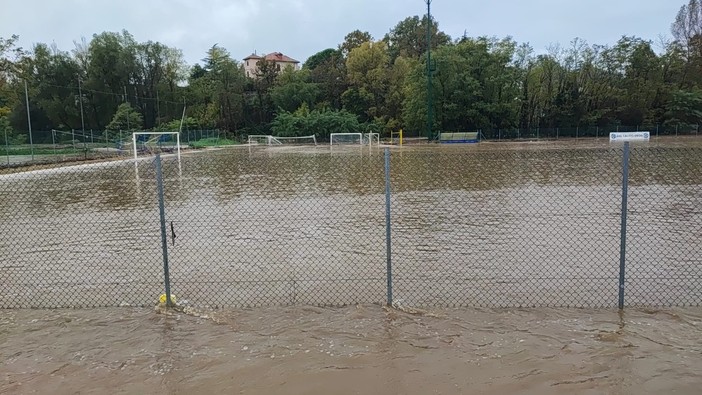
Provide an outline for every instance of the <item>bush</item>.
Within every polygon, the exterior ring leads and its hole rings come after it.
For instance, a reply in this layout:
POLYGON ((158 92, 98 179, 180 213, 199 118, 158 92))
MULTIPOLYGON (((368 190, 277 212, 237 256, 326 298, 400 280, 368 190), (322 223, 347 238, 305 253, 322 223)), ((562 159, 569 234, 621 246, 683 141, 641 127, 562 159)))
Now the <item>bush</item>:
POLYGON ((343 110, 339 111, 317 110, 309 111, 305 105, 304 105, 294 113, 284 112, 279 113, 270 125, 274 136, 288 137, 314 135, 320 138, 327 139, 331 133, 358 133, 363 131, 363 126, 358 122, 358 118, 354 115, 343 110))
POLYGON ((189 144, 191 148, 200 149, 212 147, 235 145, 239 143, 229 139, 222 139, 214 137, 212 138, 207 138, 192 142, 189 144))

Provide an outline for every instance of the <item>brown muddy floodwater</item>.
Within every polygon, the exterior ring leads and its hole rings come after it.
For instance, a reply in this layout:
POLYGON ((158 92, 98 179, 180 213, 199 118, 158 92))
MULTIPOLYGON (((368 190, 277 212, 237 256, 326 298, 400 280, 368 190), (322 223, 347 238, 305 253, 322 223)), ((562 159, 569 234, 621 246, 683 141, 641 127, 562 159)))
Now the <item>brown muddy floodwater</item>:
POLYGON ((15 394, 376 394, 699 394, 702 383, 702 310, 697 308, 658 310, 626 310, 621 316, 616 310, 541 309, 516 310, 445 309, 408 313, 370 305, 335 309, 304 307, 199 312, 197 316, 182 314, 164 315, 151 309, 47 310, 0 310, 0 393, 15 394))
MULTIPOLYGON (((620 254, 622 146, 602 139, 443 146, 433 145, 394 147, 391 154, 392 267, 395 300, 407 306, 482 307, 617 307, 620 254)), ((286 305, 348 305, 382 303, 386 297, 386 243, 383 150, 375 148, 271 147, 242 147, 185 154, 180 164, 170 155, 163 162, 169 264, 172 292, 195 307, 244 307, 286 305)), ((153 159, 66 167, 0 176, 0 283, 0 308, 150 306, 163 289, 163 259, 153 159)), ((702 300, 702 138, 656 140, 632 145, 627 248, 627 304, 633 306, 698 306, 702 300)))

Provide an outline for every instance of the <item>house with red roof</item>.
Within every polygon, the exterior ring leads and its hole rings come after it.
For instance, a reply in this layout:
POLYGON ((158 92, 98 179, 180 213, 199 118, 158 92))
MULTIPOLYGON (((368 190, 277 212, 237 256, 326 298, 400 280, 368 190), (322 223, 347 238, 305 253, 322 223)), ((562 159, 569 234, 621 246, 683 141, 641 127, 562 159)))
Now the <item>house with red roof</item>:
POLYGON ((243 59, 245 72, 247 77, 254 78, 258 75, 258 63, 261 61, 266 61, 273 62, 276 66, 278 70, 283 70, 288 67, 291 67, 295 70, 299 70, 300 66, 300 62, 290 57, 279 52, 274 52, 261 56, 254 53, 243 59))

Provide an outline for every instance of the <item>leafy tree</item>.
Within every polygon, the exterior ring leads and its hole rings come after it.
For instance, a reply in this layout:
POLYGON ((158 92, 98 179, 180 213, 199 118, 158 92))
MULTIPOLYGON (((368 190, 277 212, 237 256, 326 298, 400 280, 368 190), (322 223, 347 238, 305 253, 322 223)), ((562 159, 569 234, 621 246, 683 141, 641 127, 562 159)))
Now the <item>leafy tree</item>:
POLYGON ((702 37, 702 3, 698 0, 689 0, 688 4, 681 7, 671 28, 674 37, 677 43, 684 47, 686 50, 688 57, 692 57, 696 55, 700 55, 702 48, 700 40, 702 37))
POLYGON ((702 89, 695 89, 690 91, 677 91, 672 93, 672 98, 667 107, 667 116, 668 118, 667 123, 672 124, 679 124, 698 125, 702 123, 702 89))
MULTIPOLYGON (((416 16, 409 17, 398 23, 383 39, 388 45, 388 51, 391 58, 393 60, 400 56, 417 59, 427 52, 427 35, 428 21, 426 16, 420 18, 416 16)), ((450 43, 451 39, 448 35, 438 29, 438 23, 432 17, 431 22, 431 47, 433 50, 450 43)))
POLYGON ((69 53, 60 51, 56 48, 51 49, 44 44, 37 44, 34 48, 31 60, 31 66, 33 70, 32 86, 36 93, 32 96, 51 124, 44 126, 50 129, 52 125, 63 125, 69 128, 80 128, 81 124, 77 96, 77 90, 65 89, 66 81, 75 81, 79 71, 79 66, 69 53))
POLYGON ((358 121, 357 117, 345 111, 313 110, 311 111, 304 105, 294 113, 284 112, 280 112, 276 117, 271 124, 271 129, 275 136, 300 136, 313 134, 321 138, 325 139, 329 137, 330 133, 356 133, 361 132, 362 126, 358 121))
POLYGON ((339 45, 339 49, 344 57, 346 57, 350 54, 352 50, 359 47, 363 44, 367 42, 372 42, 373 38, 370 33, 358 30, 354 30, 345 36, 343 43, 339 45))
MULTIPOLYGON (((181 131, 181 119, 174 119, 166 123, 160 125, 154 130, 161 131, 181 131)), ((182 121, 182 130, 196 130, 201 129, 197 119, 193 117, 185 117, 182 121)))
POLYGON ((387 93, 389 77, 389 57, 387 53, 387 47, 383 41, 377 42, 367 42, 352 50, 347 59, 346 65, 350 87, 344 94, 342 98, 345 108, 367 121, 384 116, 384 106, 387 93))
POLYGON ((141 130, 143 126, 143 120, 140 113, 133 109, 129 103, 124 103, 119 105, 111 121, 107 126, 106 129, 111 131, 124 130, 130 131, 135 130, 141 130))
POLYGON ((310 82, 310 72, 306 69, 299 71, 294 70, 291 68, 287 68, 279 75, 275 85, 271 90, 271 97, 276 108, 289 112, 294 111, 300 107, 303 103, 309 106, 313 106, 316 102, 319 95, 319 88, 318 84, 310 82))
POLYGON ((320 92, 318 99, 319 101, 318 107, 323 108, 341 109, 342 106, 341 97, 347 88, 346 65, 344 57, 340 49, 326 54, 323 60, 312 69, 310 75, 311 82, 315 83, 319 86, 320 92))
POLYGON ((322 65, 327 62, 335 56, 341 55, 341 51, 333 48, 328 48, 313 55, 308 58, 304 63, 303 68, 311 71, 322 65))
MULTIPOLYGON (((514 43, 509 39, 500 41, 483 38, 463 40, 455 45, 448 45, 438 48, 435 53, 436 69, 432 87, 434 129, 453 131, 461 131, 485 128, 513 127, 517 122, 518 103, 515 99, 519 95, 514 76, 514 68, 511 63, 514 52, 514 43)), ((410 129, 421 130, 425 129, 427 113, 426 81, 425 68, 426 60, 422 59, 417 63, 408 80, 405 104, 404 118, 410 129)))

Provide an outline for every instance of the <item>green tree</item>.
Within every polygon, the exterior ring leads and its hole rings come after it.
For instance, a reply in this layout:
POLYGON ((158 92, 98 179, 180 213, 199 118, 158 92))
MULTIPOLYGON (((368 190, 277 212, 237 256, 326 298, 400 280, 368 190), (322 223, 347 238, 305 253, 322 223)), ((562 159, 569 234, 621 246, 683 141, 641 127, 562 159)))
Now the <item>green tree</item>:
POLYGON ((352 50, 359 47, 363 44, 367 42, 372 42, 373 38, 370 33, 358 30, 354 30, 346 35, 343 42, 339 46, 342 56, 346 57, 350 54, 352 50))
POLYGON ((291 68, 287 68, 281 72, 276 81, 276 85, 271 89, 271 97, 276 108, 289 112, 294 111, 300 107, 303 103, 310 107, 314 106, 319 95, 319 88, 318 84, 310 82, 310 71, 307 69, 297 71, 291 68))
MULTIPOLYGON (((509 39, 501 40, 484 38, 465 39, 455 45, 446 45, 437 49, 435 53, 436 69, 432 87, 434 130, 462 131, 486 128, 499 128, 512 127, 517 124, 517 115, 519 104, 516 99, 519 93, 512 61, 515 47, 514 42, 509 39)), ((410 130, 423 130, 426 126, 427 108, 425 58, 416 63, 408 79, 405 95, 404 119, 410 130)))
POLYGON ((271 124, 271 129, 274 135, 279 136, 300 136, 313 134, 320 138, 327 139, 331 133, 359 133, 363 129, 356 116, 345 111, 315 110, 310 111, 304 104, 298 110, 293 113, 285 112, 280 112, 276 117, 271 124))
POLYGON ((367 42, 352 50, 348 56, 346 63, 349 84, 349 88, 342 96, 344 108, 361 117, 363 121, 369 121, 385 116, 384 108, 389 82, 389 57, 387 53, 387 47, 383 41, 377 42, 367 42))
MULTIPOLYGON (((388 51, 391 58, 393 60, 400 56, 417 59, 427 52, 427 17, 423 16, 421 19, 417 16, 413 16, 405 19, 397 24, 383 39, 388 46, 388 51)), ((431 23, 431 48, 434 50, 451 42, 451 37, 439 30, 438 23, 432 16, 431 23)))
POLYGON ((689 91, 676 91, 672 93, 672 98, 667 107, 667 123, 677 125, 677 124, 698 125, 702 123, 702 89, 694 89, 689 91))
POLYGON ((308 58, 303 65, 303 69, 309 70, 311 71, 322 65, 327 62, 331 59, 338 54, 341 54, 339 50, 331 48, 328 48, 313 55, 308 58))
POLYGON ((345 59, 341 50, 334 50, 325 54, 323 58, 314 68, 310 68, 311 72, 310 77, 311 82, 316 83, 319 88, 318 107, 322 108, 341 109, 342 106, 341 97, 346 90, 348 86, 346 75, 346 66, 345 59))
POLYGON ((140 113, 133 109, 129 103, 123 103, 118 106, 118 108, 111 121, 106 127, 107 130, 114 131, 120 130, 127 131, 135 131, 142 130, 143 126, 143 120, 140 113))

